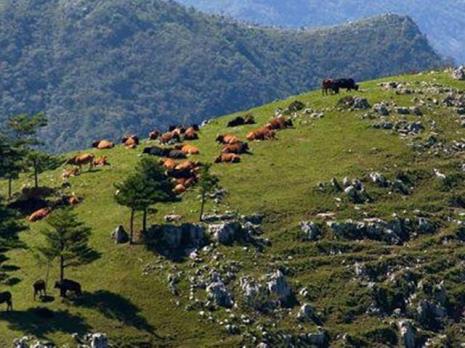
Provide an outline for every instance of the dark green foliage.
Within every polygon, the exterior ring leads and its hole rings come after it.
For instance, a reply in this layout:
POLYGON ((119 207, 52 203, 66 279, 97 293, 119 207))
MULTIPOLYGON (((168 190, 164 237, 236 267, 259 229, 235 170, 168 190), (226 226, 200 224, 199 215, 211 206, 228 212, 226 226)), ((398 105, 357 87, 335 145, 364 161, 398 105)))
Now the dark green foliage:
POLYGON ((64 273, 66 268, 71 267, 76 267, 90 262, 94 260, 96 256, 95 251, 88 245, 91 229, 79 220, 76 214, 69 208, 55 210, 48 218, 47 221, 49 228, 41 231, 45 239, 44 244, 36 249, 38 256, 50 263, 58 259, 60 270, 60 280, 64 279, 64 273))
POLYGON ((324 1, 316 0, 256 0, 252 1, 236 0, 176 0, 182 3, 212 13, 225 14, 243 20, 267 25, 299 28, 304 27, 317 27, 340 24, 366 17, 388 13, 394 13, 411 16, 428 36, 436 48, 444 55, 453 57, 460 62, 465 61, 464 47, 461 40, 465 34, 465 18, 457 14, 465 12, 465 4, 460 0, 445 0, 441 1, 429 0, 380 0, 369 2, 361 0, 328 0, 324 1))
POLYGON ((199 180, 198 185, 200 192, 201 197, 200 222, 202 219, 204 208, 205 202, 208 194, 213 192, 214 189, 217 188, 219 179, 215 176, 210 173, 211 164, 205 164, 201 169, 199 175, 199 180))
POLYGON ((136 167, 135 173, 131 175, 122 182, 114 185, 118 191, 115 197, 116 202, 120 205, 128 207, 131 211, 130 226, 130 242, 133 242, 134 226, 134 215, 136 211, 143 211, 143 232, 146 232, 146 220, 149 207, 158 203, 167 202, 174 199, 173 187, 169 179, 165 174, 163 169, 156 160, 149 158, 143 158, 136 167))
POLYGON ((160 128, 186 119, 196 123, 206 118, 244 109, 316 87, 322 78, 330 76, 349 76, 359 80, 407 71, 427 69, 442 63, 411 19, 395 16, 386 16, 342 27, 315 32, 289 31, 255 28, 188 10, 172 2, 118 0, 67 2, 61 7, 54 1, 21 0, 17 1, 3 1, 0 7, 0 29, 2 72, 2 98, 0 104, 0 118, 24 112, 32 113, 44 110, 49 118, 49 126, 40 134, 52 151, 74 149, 99 138, 119 139, 126 131, 145 135, 153 128, 160 128))

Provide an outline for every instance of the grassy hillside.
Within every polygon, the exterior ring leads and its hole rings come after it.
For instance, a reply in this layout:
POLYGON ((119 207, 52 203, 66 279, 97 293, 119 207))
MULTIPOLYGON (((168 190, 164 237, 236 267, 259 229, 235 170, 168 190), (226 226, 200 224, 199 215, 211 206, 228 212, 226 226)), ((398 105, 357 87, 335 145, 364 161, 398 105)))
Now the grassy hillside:
POLYGON ((333 30, 314 33, 257 28, 190 10, 178 4, 159 0, 147 1, 109 0, 69 2, 23 0, 19 1, 1 0, 0 5, 0 31, 2 74, 0 108, 0 123, 9 117, 21 113, 46 112, 51 124, 43 134, 49 150, 71 151, 98 138, 119 136, 125 132, 141 132, 151 128, 162 128, 185 119, 196 122, 202 118, 226 114, 266 103, 314 88, 327 76, 349 76, 361 80, 411 71, 420 71, 441 64, 441 60, 414 23, 409 18, 394 16, 381 17, 333 30))
MULTIPOLYGON (((188 280, 195 270, 206 265, 216 269, 235 261, 241 262, 239 274, 228 286, 240 300, 239 278, 246 275, 258 277, 282 268, 296 294, 304 286, 310 291, 307 298, 297 295, 300 304, 308 302, 317 309, 323 327, 331 336, 331 346, 394 346, 399 338, 395 323, 398 317, 413 317, 421 340, 448 332, 448 340, 463 339, 461 317, 465 292, 461 265, 465 249, 457 228, 457 221, 462 220, 465 206, 457 200, 465 193, 461 168, 463 152, 445 152, 453 142, 465 137, 465 128, 460 127, 455 109, 444 106, 442 102, 451 87, 465 92, 464 82, 452 81, 447 73, 422 73, 363 83, 359 95, 367 99, 371 105, 383 101, 405 107, 425 102, 421 107, 424 116, 402 116, 393 111, 387 120, 421 121, 426 130, 416 135, 400 136, 398 132, 376 129, 371 125, 382 120, 370 110, 348 111, 335 106, 341 96, 323 96, 317 91, 249 110, 261 125, 268 121, 278 107, 284 108, 297 98, 316 112, 324 112, 324 118, 314 118, 302 111, 295 114, 295 128, 278 132, 277 140, 251 144, 252 155, 243 155, 242 162, 234 165, 215 164, 213 170, 228 193, 225 201, 216 207, 210 201, 207 210, 233 210, 243 214, 259 212, 265 214, 264 236, 272 242, 261 253, 243 245, 219 246, 214 250, 223 257, 213 258, 211 253, 200 253, 204 261, 199 264, 189 260, 173 263, 141 245, 114 245, 109 236, 116 225, 127 222, 129 211, 114 204, 114 184, 130 173, 139 159, 143 146, 131 151, 120 147, 105 152, 112 165, 71 179, 71 190, 85 199, 76 209, 80 218, 92 227, 91 245, 102 255, 96 262, 78 269, 69 270, 68 276, 81 282, 86 293, 76 304, 59 301, 57 292, 51 290, 56 301, 45 303, 33 302, 31 283, 45 274, 45 267, 38 265, 29 249, 10 252, 7 264, 10 274, 18 280, 10 289, 14 296, 15 311, 11 313, 0 312, 0 345, 8 346, 14 337, 30 334, 62 344, 71 342, 70 334, 76 332, 100 331, 108 333, 113 340, 133 346, 145 342, 158 346, 254 346, 246 332, 261 337, 260 324, 271 333, 278 331, 293 334, 315 332, 315 323, 297 323, 295 316, 300 306, 261 316, 241 305, 231 310, 238 318, 243 313, 254 319, 253 325, 240 325, 241 334, 229 335, 218 322, 230 316, 223 308, 212 312, 213 322, 198 316, 199 310, 188 311, 188 280), (382 241, 338 239, 327 226, 320 241, 302 241, 298 225, 301 220, 325 223, 319 213, 334 212, 336 221, 347 218, 360 220, 366 217, 390 220, 396 214, 401 217, 424 217, 439 227, 434 233, 414 235, 404 245, 393 245, 382 241), (410 283, 396 285, 389 280, 391 274, 399 275, 409 267, 413 275, 415 299, 428 298, 426 283, 436 285, 445 280, 447 314, 438 329, 416 320, 415 305, 396 317, 392 303, 410 283), (362 179, 372 202, 354 205, 343 193, 317 190, 317 185, 336 177, 340 183, 345 176, 362 179), (376 170, 391 180, 408 178, 413 189, 410 195, 403 195, 393 190, 377 187, 367 175, 376 170), (166 277, 177 270, 184 272, 181 278, 181 296, 177 298, 170 294, 166 277), (403 83, 414 94, 397 94, 403 89, 385 90, 377 84, 392 80, 403 83), (54 310, 55 317, 43 320, 33 311, 38 305, 54 310), (383 314, 366 314, 374 299, 378 299, 383 314), (420 148, 430 137, 433 131, 439 140, 434 146, 420 148), (355 273, 357 263, 371 275, 368 279, 355 273), (446 182, 433 174, 434 167, 447 176, 446 182)), ((194 142, 202 151, 195 159, 210 163, 220 150, 214 141, 217 134, 226 131, 225 122, 236 115, 216 119, 201 130, 200 139, 194 142)), ((197 193, 189 191, 180 202, 157 206, 158 212, 150 216, 151 223, 160 222, 166 213, 182 214, 184 222, 196 221, 199 208, 197 193)), ((32 225, 20 237, 31 248, 41 242, 38 232, 44 227, 44 221, 32 225)), ((55 187, 61 186, 60 170, 42 175, 42 183, 55 187)), ((242 137, 255 126, 243 126, 232 131, 242 137)), ((14 185, 17 189, 29 180, 23 178, 14 185)), ((53 268, 51 280, 58 276, 53 268)))
POLYGON ((435 1, 431 0, 414 0, 404 1, 380 0, 367 4, 360 0, 332 0, 323 2, 312 0, 293 0, 289 1, 269 0, 253 0, 249 1, 239 0, 177 0, 179 2, 207 12, 220 14, 255 23, 272 26, 295 27, 318 27, 332 25, 338 25, 347 21, 353 21, 362 18, 391 12, 402 15, 409 15, 418 23, 421 29, 428 37, 434 47, 443 55, 453 58, 461 63, 465 61, 465 57, 461 38, 464 34, 464 18, 456 14, 465 11, 465 3, 460 0, 435 1))

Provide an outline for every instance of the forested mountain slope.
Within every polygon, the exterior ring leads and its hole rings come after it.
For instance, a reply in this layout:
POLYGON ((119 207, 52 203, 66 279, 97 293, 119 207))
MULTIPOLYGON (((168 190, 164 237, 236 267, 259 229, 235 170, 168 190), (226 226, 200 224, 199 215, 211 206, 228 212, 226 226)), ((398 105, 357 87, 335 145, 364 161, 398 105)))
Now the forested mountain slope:
POLYGON ((367 2, 362 0, 289 0, 285 1, 271 0, 179 0, 179 2, 196 7, 208 12, 223 14, 239 19, 261 24, 273 26, 294 27, 319 27, 329 25, 335 25, 369 16, 377 15, 390 12, 402 15, 410 15, 419 25, 421 30, 426 33, 433 45, 441 54, 453 58, 461 63, 465 62, 465 44, 463 40, 465 33, 465 19, 463 15, 465 11, 465 0, 379 0, 367 2))
POLYGON ((321 79, 330 76, 350 76, 359 80, 408 71, 427 69, 442 63, 413 21, 406 17, 383 16, 328 30, 305 32, 253 28, 184 8, 176 3, 157 0, 139 2, 126 0, 38 1, 27 0, 13 1, 1 0, 0 4, 1 80, 0 121, 15 114, 45 111, 51 122, 43 135, 49 149, 53 151, 75 149, 97 138, 115 138, 126 132, 147 133, 150 129, 185 120, 192 122, 261 104, 315 87, 321 79))

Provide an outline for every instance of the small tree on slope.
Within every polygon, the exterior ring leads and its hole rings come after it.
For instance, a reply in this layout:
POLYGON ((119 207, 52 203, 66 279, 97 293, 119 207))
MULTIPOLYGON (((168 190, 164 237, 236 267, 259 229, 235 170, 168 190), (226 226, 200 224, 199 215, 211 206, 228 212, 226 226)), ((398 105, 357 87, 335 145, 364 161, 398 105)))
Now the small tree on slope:
POLYGON ((199 220, 202 221, 206 199, 208 194, 212 192, 218 185, 219 181, 217 177, 211 174, 210 170, 211 166, 210 164, 207 164, 202 167, 200 172, 198 185, 200 192, 201 200, 201 204, 199 220))

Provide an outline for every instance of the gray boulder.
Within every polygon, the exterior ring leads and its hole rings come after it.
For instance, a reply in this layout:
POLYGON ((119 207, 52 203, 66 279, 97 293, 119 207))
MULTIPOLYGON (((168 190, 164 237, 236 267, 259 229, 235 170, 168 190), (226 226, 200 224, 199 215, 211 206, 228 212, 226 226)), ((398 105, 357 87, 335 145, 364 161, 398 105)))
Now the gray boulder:
POLYGON ((235 304, 230 293, 227 289, 224 283, 220 278, 215 280, 207 286, 206 290, 208 299, 212 301, 217 305, 221 307, 230 308, 235 304))
POLYGON ((113 240, 114 240, 116 244, 120 244, 127 243, 129 240, 129 236, 122 225, 120 225, 116 227, 116 229, 112 232, 111 236, 113 240))
POLYGON ((315 346, 319 348, 327 347, 328 345, 329 339, 328 335, 325 331, 321 330, 318 331, 314 333, 308 333, 306 337, 306 341, 311 345, 315 346))
POLYGON ((353 102, 352 109, 357 110, 365 110, 370 108, 371 107, 367 99, 365 98, 359 97, 355 97, 353 100, 353 102))
POLYGON ((416 339, 416 330, 411 320, 400 320, 397 324, 399 331, 401 342, 400 343, 402 347, 409 348, 414 348, 416 347, 415 343, 416 339))
POLYGON ((310 241, 314 241, 318 240, 321 236, 322 232, 320 226, 319 226, 313 222, 306 221, 302 221, 301 223, 300 221, 300 228, 303 235, 304 240, 310 241))
POLYGON ((389 111, 387 107, 384 103, 378 103, 373 106, 373 111, 377 113, 378 115, 383 116, 387 116, 389 115, 389 111))
POLYGON ((94 333, 96 334, 91 334, 89 339, 90 347, 93 348, 108 348, 108 340, 106 334, 100 333, 94 333))
POLYGON ((241 224, 236 221, 232 221, 234 222, 229 222, 225 223, 209 225, 209 232, 213 239, 219 243, 225 245, 229 245, 233 243, 237 240, 243 237, 241 235, 243 231, 241 224))
POLYGON ((304 322, 310 322, 314 320, 315 316, 315 311, 313 307, 309 304, 307 303, 302 305, 297 314, 297 319, 304 322))
POLYGON ((283 273, 279 270, 269 276, 269 280, 267 283, 267 287, 269 292, 277 297, 281 305, 287 305, 292 298, 293 294, 292 290, 287 281, 283 273))
POLYGON ((452 78, 456 80, 465 80, 465 66, 461 65, 463 66, 458 67, 457 69, 453 70, 452 74, 452 78))
POLYGON ((386 178, 386 177, 381 174, 377 172, 371 172, 369 176, 373 183, 374 183, 380 187, 385 187, 389 186, 389 182, 386 178))

